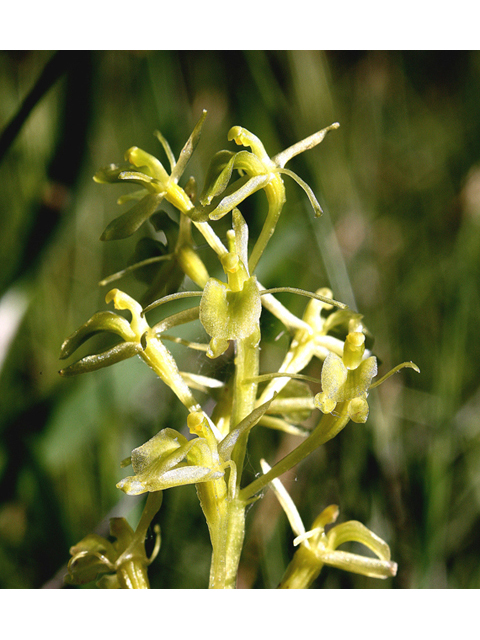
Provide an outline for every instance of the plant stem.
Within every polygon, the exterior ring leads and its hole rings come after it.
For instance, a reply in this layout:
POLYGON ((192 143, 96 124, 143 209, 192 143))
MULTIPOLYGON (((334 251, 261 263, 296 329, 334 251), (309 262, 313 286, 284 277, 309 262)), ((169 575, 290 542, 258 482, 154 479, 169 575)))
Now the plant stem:
POLYGON ((309 437, 290 453, 273 466, 268 472, 258 478, 239 492, 239 500, 247 501, 269 484, 270 481, 278 477, 295 466, 321 445, 331 439, 341 431, 346 425, 350 419, 348 413, 348 402, 338 403, 334 414, 324 414, 318 424, 309 437))
MULTIPOLYGON (((230 429, 233 430, 255 408, 258 383, 255 379, 259 371, 259 343, 260 333, 258 329, 252 335, 245 339, 236 341, 235 370, 232 416, 230 429)), ((240 485, 248 437, 248 433, 240 437, 233 451, 232 458, 236 465, 237 471, 237 488, 240 485)))
POLYGON ((313 551, 301 544, 299 548, 295 553, 286 571, 278 588, 281 589, 308 589, 318 576, 324 564, 316 556, 313 551))
MULTIPOLYGON (((210 579, 210 588, 235 588, 239 562, 244 540, 245 526, 245 502, 237 498, 244 462, 248 437, 248 432, 239 438, 232 453, 232 460, 236 466, 237 472, 236 484, 233 495, 227 495, 218 503, 218 511, 221 515, 210 529, 213 549, 210 579)), ((257 388, 257 383, 253 381, 245 382, 245 380, 252 380, 258 374, 259 362, 259 329, 246 339, 236 340, 235 375, 233 395, 232 416, 229 429, 234 429, 255 407, 257 388)))

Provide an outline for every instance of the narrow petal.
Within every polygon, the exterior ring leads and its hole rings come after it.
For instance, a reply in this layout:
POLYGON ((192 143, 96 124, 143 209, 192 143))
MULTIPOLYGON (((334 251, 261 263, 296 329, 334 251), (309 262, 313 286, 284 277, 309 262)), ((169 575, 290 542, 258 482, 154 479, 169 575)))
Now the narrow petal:
MULTIPOLYGON (((293 532, 297 537, 305 534, 305 528, 300 515, 293 501, 281 481, 277 478, 269 482, 275 494, 287 516, 293 532)), ((272 468, 262 459, 260 462, 264 475, 272 468)))
POLYGON ((133 165, 129 163, 124 164, 120 165, 111 164, 101 169, 96 172, 93 178, 94 181, 101 184, 106 184, 110 183, 121 182, 121 178, 118 176, 125 171, 128 171, 134 169, 133 165))
POLYGON ((97 354, 87 356, 58 372, 64 377, 68 377, 98 370, 125 360, 138 354, 143 350, 141 344, 132 342, 123 342, 112 348, 97 354))
POLYGON ((175 157, 169 144, 167 140, 159 130, 155 130, 154 134, 157 138, 161 144, 164 150, 170 165, 170 171, 172 172, 176 164, 175 157))
POLYGON ((269 182, 270 177, 267 173, 262 175, 257 175, 251 178, 240 178, 237 182, 232 185, 232 193, 225 196, 215 208, 214 210, 209 213, 209 218, 212 220, 218 220, 236 207, 248 197, 263 187, 269 182))
POLYGON ((418 373, 420 373, 419 367, 415 363, 411 362, 405 362, 395 367, 389 372, 373 384, 371 384, 369 388, 372 389, 378 386, 384 382, 388 378, 399 371, 404 368, 411 368, 418 373))
POLYGON ((197 483, 219 478, 225 475, 220 471, 213 471, 208 467, 194 466, 187 466, 167 471, 160 476, 151 476, 144 478, 140 478, 137 476, 128 477, 120 481, 116 486, 129 495, 139 495, 148 492, 163 490, 174 487, 197 483))
POLYGON ((325 552, 321 554, 321 559, 323 563, 340 569, 374 578, 384 579, 395 576, 397 572, 397 564, 393 562, 376 559, 340 551, 334 551, 330 552, 325 552))
POLYGON ((292 178, 305 192, 308 197, 315 214, 315 217, 319 217, 322 215, 323 211, 319 203, 318 202, 314 193, 310 186, 307 183, 291 170, 283 168, 284 169, 278 169, 278 172, 285 174, 292 178))
POLYGON ((130 236, 155 212, 163 198, 165 194, 159 193, 147 195, 138 202, 135 206, 125 213, 112 221, 105 229, 100 239, 104 241, 114 240, 126 238, 130 236))
POLYGON ((202 128, 208 111, 203 110, 202 114, 189 138, 183 148, 180 154, 179 159, 172 171, 171 177, 176 183, 182 175, 200 139, 202 128))
POLYGON ((357 542, 367 547, 373 552, 382 560, 390 560, 391 556, 390 549, 387 543, 361 523, 357 521, 349 521, 338 525, 331 529, 327 535, 329 549, 336 549, 342 544, 348 542, 357 542))
POLYGON ((112 332, 117 334, 127 341, 135 340, 135 336, 127 320, 115 313, 110 311, 103 311, 95 314, 85 323, 65 340, 61 348, 60 359, 66 359, 72 354, 88 339, 99 332, 104 331, 112 332))
POLYGON ((135 146, 133 146, 125 152, 125 159, 140 171, 125 172, 123 175, 118 176, 122 179, 138 179, 150 182, 146 179, 149 177, 163 184, 165 184, 169 177, 162 164, 155 156, 135 146), (131 172, 131 176, 125 175, 131 172), (139 178, 141 174, 144 178, 139 178))

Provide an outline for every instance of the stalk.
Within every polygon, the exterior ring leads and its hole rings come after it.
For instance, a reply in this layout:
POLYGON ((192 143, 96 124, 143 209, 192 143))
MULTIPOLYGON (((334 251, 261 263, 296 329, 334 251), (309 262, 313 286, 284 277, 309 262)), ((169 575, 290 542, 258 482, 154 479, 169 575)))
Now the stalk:
POLYGON ((298 464, 317 448, 337 435, 346 425, 350 419, 348 412, 348 402, 338 403, 334 414, 324 414, 318 424, 309 437, 290 453, 273 466, 268 472, 258 478, 239 492, 239 499, 246 502, 268 485, 270 481, 278 477, 298 464))
MULTIPOLYGON (((236 484, 233 496, 225 496, 218 505, 221 515, 211 529, 211 539, 213 548, 210 578, 210 588, 221 588, 228 589, 235 588, 240 557, 243 546, 245 530, 245 502, 237 498, 244 464, 248 437, 248 432, 237 441, 233 451, 232 458, 237 470, 236 484)), ((235 428, 255 407, 257 388, 257 383, 251 380, 258 375, 259 361, 259 329, 246 339, 236 340, 235 374, 231 425, 231 429, 235 428)))

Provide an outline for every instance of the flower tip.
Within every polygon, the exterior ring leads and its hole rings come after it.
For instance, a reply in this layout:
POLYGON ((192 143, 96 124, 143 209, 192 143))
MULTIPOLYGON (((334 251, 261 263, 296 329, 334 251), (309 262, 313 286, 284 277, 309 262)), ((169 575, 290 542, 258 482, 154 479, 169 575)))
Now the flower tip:
POLYGON ((125 493, 129 495, 139 495, 147 491, 144 486, 141 482, 137 480, 133 480, 130 478, 124 478, 117 483, 116 487, 121 490, 125 493))
POLYGON ((107 293, 105 297, 105 301, 108 305, 111 301, 113 301, 117 295, 119 290, 116 288, 114 288, 107 293))
POLYGON ((130 164, 135 164, 132 160, 132 156, 135 156, 136 152, 139 150, 137 146, 132 146, 125 152, 124 157, 125 161, 132 163, 130 164))
POLYGON ((327 525, 335 523, 339 515, 339 509, 338 505, 332 504, 325 508, 319 515, 315 520, 313 524, 313 529, 320 527, 324 527, 327 525))
POLYGON ((228 142, 233 140, 238 144, 242 144, 240 140, 241 130, 242 132, 242 127, 238 126, 233 126, 229 131, 227 135, 228 142))

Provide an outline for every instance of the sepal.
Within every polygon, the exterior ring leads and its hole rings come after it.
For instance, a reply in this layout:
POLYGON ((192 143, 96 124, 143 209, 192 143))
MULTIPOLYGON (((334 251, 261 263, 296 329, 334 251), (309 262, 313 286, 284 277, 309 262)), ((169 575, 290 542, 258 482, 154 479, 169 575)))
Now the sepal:
POLYGON ((66 359, 71 355, 87 340, 94 335, 102 331, 109 331, 117 334, 125 340, 131 340, 135 339, 135 335, 126 319, 111 311, 103 311, 94 314, 90 319, 68 337, 61 346, 60 359, 66 359))
POLYGON ((112 543, 98 535, 94 534, 90 534, 77 544, 71 547, 70 552, 72 556, 68 564, 68 573, 64 580, 69 584, 83 585, 93 581, 103 574, 112 572, 116 569, 114 565, 117 555, 112 543))
POLYGON ((189 441, 177 431, 168 428, 162 430, 155 436, 132 452, 131 461, 135 475, 125 478, 118 483, 117 487, 129 495, 137 495, 147 492, 162 490, 168 488, 201 482, 221 477, 223 472, 212 468, 210 451, 206 441, 202 438, 195 438, 189 441))
POLYGON ((144 196, 137 204, 124 214, 114 219, 105 229, 100 238, 103 241, 123 239, 133 235, 137 229, 153 215, 158 208, 165 195, 165 191, 160 193, 151 193, 144 196))
POLYGON ((87 356, 63 369, 58 372, 64 377, 68 377, 98 370, 130 358, 138 354, 144 350, 140 343, 128 342, 123 342, 111 348, 96 354, 87 356))

